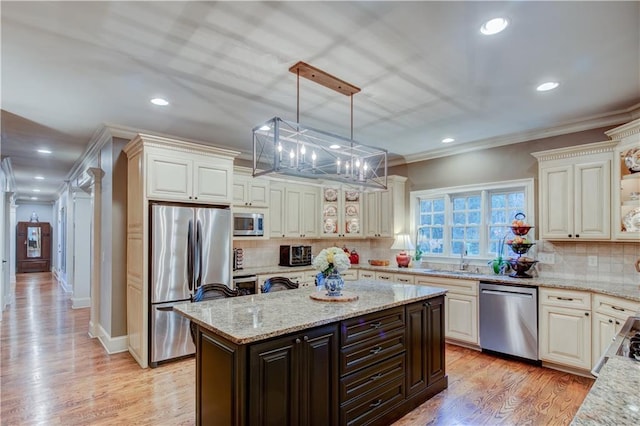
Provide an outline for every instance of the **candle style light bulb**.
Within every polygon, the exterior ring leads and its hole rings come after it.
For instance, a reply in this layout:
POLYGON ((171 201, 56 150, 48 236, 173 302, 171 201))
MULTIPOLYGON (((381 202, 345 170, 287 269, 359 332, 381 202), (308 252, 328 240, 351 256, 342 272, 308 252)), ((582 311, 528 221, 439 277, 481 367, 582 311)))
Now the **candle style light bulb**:
POLYGON ((316 162, 317 156, 315 152, 316 151, 312 151, 312 167, 315 168, 316 166, 316 162))
POLYGON ((306 149, 304 145, 301 145, 300 152, 300 159, 301 163, 304 163, 305 161, 305 157, 306 149))
POLYGON ((290 166, 293 167, 295 163, 295 154, 293 148, 290 152, 289 156, 290 158, 290 166))
POLYGON ((339 157, 336 162, 337 168, 337 174, 340 174, 341 172, 341 161, 339 157))
POLYGON ((281 143, 278 143, 277 149, 279 154, 279 161, 282 161, 282 154, 283 148, 281 143))

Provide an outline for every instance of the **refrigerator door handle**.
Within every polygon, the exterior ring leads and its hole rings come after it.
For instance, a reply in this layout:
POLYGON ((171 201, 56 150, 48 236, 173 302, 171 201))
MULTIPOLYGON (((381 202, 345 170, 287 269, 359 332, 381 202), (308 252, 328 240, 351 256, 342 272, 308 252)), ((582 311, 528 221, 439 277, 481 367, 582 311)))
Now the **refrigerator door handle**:
POLYGON ((187 249, 187 271, 188 287, 190 292, 194 291, 193 286, 193 275, 194 277, 193 270, 194 261, 193 259, 194 255, 193 244, 193 221, 190 219, 188 223, 187 249))
POLYGON ((195 288, 197 289, 201 286, 202 274, 202 228, 201 221, 197 219, 196 226, 196 265, 197 269, 196 282, 195 288))
POLYGON ((173 307, 171 306, 167 306, 169 307, 158 307, 157 310, 160 311, 173 311, 173 307))

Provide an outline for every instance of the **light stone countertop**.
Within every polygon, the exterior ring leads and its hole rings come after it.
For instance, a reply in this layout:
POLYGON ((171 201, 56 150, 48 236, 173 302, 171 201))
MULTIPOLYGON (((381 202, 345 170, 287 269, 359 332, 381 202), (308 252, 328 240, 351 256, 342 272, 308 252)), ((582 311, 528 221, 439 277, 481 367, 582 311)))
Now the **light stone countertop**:
POLYGON ((358 300, 350 302, 324 302, 311 299, 310 294, 317 291, 315 287, 304 287, 299 289, 205 301, 196 303, 186 303, 175 305, 174 310, 205 328, 237 344, 245 344, 326 324, 442 295, 446 293, 444 289, 420 285, 400 284, 369 280, 347 281, 343 291, 358 295, 358 300))
POLYGON ((614 425, 618 426, 631 425, 637 425, 640 421, 640 362, 622 357, 611 357, 601 369, 598 378, 572 421, 571 425, 577 426, 582 425, 614 425))
MULTIPOLYGON (((498 283, 577 290, 590 291, 602 294, 624 298, 635 301, 640 303, 640 277, 638 282, 630 284, 612 280, 595 279, 591 280, 578 280, 570 278, 550 278, 544 277, 530 278, 513 278, 506 275, 484 274, 478 274, 467 271, 441 271, 433 269, 417 268, 401 268, 393 266, 383 267, 375 267, 364 264, 352 266, 352 269, 358 269, 394 273, 410 274, 414 275, 466 279, 498 283)), ((298 267, 266 266, 255 268, 248 268, 232 272, 234 276, 269 274, 288 272, 298 272, 314 269, 310 266, 298 267)))

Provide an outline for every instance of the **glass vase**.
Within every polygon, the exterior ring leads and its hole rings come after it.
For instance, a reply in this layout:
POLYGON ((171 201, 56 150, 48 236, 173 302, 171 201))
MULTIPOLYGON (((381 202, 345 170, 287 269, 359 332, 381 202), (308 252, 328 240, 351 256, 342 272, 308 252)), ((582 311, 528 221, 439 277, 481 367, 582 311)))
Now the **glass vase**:
POLYGON ((341 292, 344 286, 344 281, 338 272, 331 272, 328 276, 324 277, 324 286, 327 292, 327 296, 341 296, 342 294, 341 292))

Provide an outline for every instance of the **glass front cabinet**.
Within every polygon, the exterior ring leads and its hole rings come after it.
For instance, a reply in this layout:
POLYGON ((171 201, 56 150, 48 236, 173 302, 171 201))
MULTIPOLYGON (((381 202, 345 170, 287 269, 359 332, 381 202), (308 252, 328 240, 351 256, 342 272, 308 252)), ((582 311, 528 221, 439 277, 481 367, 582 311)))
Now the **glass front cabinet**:
POLYGON ((612 215, 613 220, 612 239, 619 239, 640 241, 640 118, 631 122, 613 129, 606 132, 607 136, 619 142, 615 148, 613 168, 612 215))

